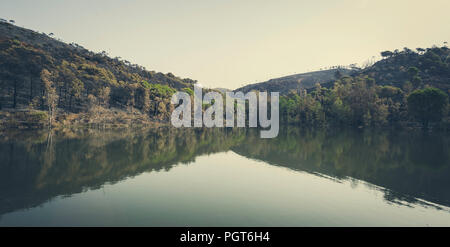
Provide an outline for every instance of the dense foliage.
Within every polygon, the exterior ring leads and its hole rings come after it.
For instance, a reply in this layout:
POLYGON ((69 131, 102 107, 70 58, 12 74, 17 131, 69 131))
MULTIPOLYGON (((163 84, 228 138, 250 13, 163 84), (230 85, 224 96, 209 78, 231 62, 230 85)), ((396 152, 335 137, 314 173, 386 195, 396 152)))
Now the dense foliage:
POLYGON ((351 76, 336 76, 336 80, 330 83, 331 86, 325 87, 318 83, 313 89, 292 91, 280 99, 281 119, 284 122, 310 126, 320 126, 338 124, 357 126, 376 126, 406 124, 417 120, 426 128, 430 122, 440 122, 443 118, 448 125, 448 95, 450 88, 450 51, 447 47, 426 49, 419 49, 419 54, 407 49, 401 52, 381 52, 385 58, 372 66, 351 76))
POLYGON ((425 88, 427 89, 418 90, 414 91, 408 98, 408 108, 411 113, 415 118, 423 123, 424 127, 428 127, 429 121, 440 121, 445 114, 447 109, 448 101, 448 95, 438 89, 432 88, 425 88))

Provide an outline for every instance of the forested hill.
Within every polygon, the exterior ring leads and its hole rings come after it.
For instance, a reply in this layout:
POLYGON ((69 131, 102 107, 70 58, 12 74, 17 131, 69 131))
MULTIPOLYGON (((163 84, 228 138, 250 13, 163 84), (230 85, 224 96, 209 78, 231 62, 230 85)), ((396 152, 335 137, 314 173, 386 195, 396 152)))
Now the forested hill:
POLYGON ((335 79, 335 74, 339 73, 343 75, 350 75, 355 71, 351 69, 341 68, 335 68, 326 70, 304 73, 287 76, 279 78, 272 79, 268 81, 254 84, 250 84, 233 91, 241 91, 245 93, 253 90, 258 91, 280 92, 280 94, 285 95, 292 91, 297 91, 303 89, 307 89, 312 88, 318 83, 329 83, 335 79))
POLYGON ((435 47, 429 48, 417 48, 416 51, 406 48, 401 51, 397 50, 393 51, 385 51, 381 52, 383 59, 368 67, 360 71, 357 75, 365 75, 374 79, 377 85, 388 86, 393 86, 401 88, 408 87, 419 87, 423 85, 427 85, 433 87, 438 88, 450 94, 450 50, 447 46, 439 47, 435 47))
POLYGON ((450 50, 446 45, 442 47, 417 48, 416 52, 406 48, 402 50, 388 51, 381 52, 383 59, 366 68, 354 71, 351 75, 335 74, 335 78, 332 82, 318 85, 307 90, 297 91, 292 91, 280 98, 280 117, 286 122, 312 126, 323 125, 327 126, 336 124, 362 127, 367 126, 418 126, 419 122, 425 130, 432 125, 437 128, 450 130, 450 121, 448 107, 448 96, 450 92, 450 50))
POLYGON ((57 96, 57 110, 68 112, 86 112, 94 103, 107 108, 129 109, 134 108, 151 117, 165 118, 170 104, 170 93, 179 90, 192 87, 194 80, 176 77, 171 73, 165 74, 147 70, 143 67, 118 58, 110 58, 105 52, 95 53, 84 48, 74 43, 68 44, 52 38, 53 34, 45 34, 19 27, 4 21, 0 23, 0 109, 21 109, 25 108, 40 109, 48 109, 48 102, 47 91, 42 76, 43 70, 48 71, 45 75, 46 81, 50 83, 49 87, 54 89, 57 96))
POLYGON ((265 82, 250 84, 235 90, 246 92, 254 90, 259 91, 265 91, 280 92, 283 96, 292 91, 298 91, 304 89, 312 90, 318 82, 323 87, 329 88, 333 86, 334 81, 346 76, 358 77, 367 76, 374 79, 376 84, 382 86, 393 86, 403 88, 406 82, 406 87, 416 88, 422 85, 426 85, 438 88, 450 94, 450 50, 445 46, 441 47, 423 48, 417 48, 416 51, 406 48, 402 50, 388 51, 381 52, 383 59, 363 69, 354 67, 350 68, 342 67, 331 69, 287 76, 270 80, 265 82))

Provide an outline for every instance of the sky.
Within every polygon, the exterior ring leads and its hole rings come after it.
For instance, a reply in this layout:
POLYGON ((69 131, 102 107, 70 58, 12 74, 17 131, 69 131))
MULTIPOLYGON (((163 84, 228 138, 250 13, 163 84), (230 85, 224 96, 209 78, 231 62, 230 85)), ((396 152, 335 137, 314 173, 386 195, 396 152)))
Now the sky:
POLYGON ((202 85, 213 88, 219 87, 233 89, 248 84, 288 75, 317 70, 326 67, 356 63, 360 65, 371 59, 379 57, 380 51, 408 48, 440 46, 446 41, 450 41, 450 0, 444 0, 309 0, 283 0, 273 1, 257 0, 114 0, 27 0, 0 0, 0 18, 15 20, 17 25, 41 32, 52 33, 65 42, 74 42, 96 52, 107 51, 112 58, 117 56, 155 71, 166 73, 171 72, 179 77, 197 79, 202 85))

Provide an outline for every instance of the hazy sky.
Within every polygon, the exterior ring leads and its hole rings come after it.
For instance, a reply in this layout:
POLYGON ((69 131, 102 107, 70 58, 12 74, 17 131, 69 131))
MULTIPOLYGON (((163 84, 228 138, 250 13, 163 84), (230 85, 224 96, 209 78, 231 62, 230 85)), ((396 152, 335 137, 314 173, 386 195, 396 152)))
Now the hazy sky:
POLYGON ((192 78, 209 87, 219 87, 236 88, 242 85, 335 65, 360 64, 383 50, 401 49, 406 46, 412 48, 442 45, 444 41, 450 41, 450 0, 340 0, 283 1, 209 0, 150 1, 126 0, 79 0, 75 1, 57 0, 0 0, 0 18, 15 19, 17 25, 47 33, 54 32, 55 36, 67 42, 74 42, 96 52, 104 50, 114 57, 118 56, 156 71, 173 73, 178 76, 192 78))

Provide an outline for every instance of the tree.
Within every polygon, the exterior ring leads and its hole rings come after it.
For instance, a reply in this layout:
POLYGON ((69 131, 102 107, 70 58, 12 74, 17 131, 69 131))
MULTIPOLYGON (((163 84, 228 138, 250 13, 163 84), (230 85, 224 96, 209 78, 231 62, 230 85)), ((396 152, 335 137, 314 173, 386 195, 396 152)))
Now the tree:
POLYGON ((23 85, 23 78, 20 76, 23 75, 25 71, 23 64, 20 59, 16 51, 12 49, 8 49, 5 51, 0 53, 0 67, 3 72, 2 79, 8 82, 4 87, 12 90, 9 94, 11 98, 12 108, 16 108, 18 99, 18 92, 23 85))
POLYGON ((34 95, 33 94, 34 89, 33 88, 33 77, 38 77, 40 72, 41 72, 42 57, 34 54, 33 54, 29 57, 31 57, 28 62, 27 66, 29 71, 29 80, 30 84, 29 89, 29 102, 31 103, 33 99, 34 95))
MULTIPOLYGON (((75 77, 74 78, 74 79, 69 82, 69 107, 72 111, 73 109, 73 99, 75 99, 77 100, 81 98, 82 93, 84 89, 84 85, 82 81, 75 77)), ((109 95, 109 92, 108 93, 109 95)))
POLYGON ((84 88, 83 82, 78 78, 76 76, 72 70, 72 65, 64 59, 57 68, 59 72, 59 79, 58 77, 60 83, 59 88, 59 96, 60 98, 58 103, 60 106, 64 103, 64 108, 72 110, 72 98, 79 98, 84 88), (62 91, 64 88, 64 95, 62 95, 62 91))
POLYGON ((410 94, 407 99, 409 113, 416 119, 422 123, 424 129, 428 129, 429 122, 435 122, 440 121, 446 112, 448 104, 448 95, 441 90, 436 88, 425 88, 427 89, 417 90, 410 94))
POLYGON ((43 69, 41 73, 41 79, 44 85, 45 91, 45 96, 48 108, 48 122, 49 128, 51 128, 53 123, 54 118, 56 109, 57 107, 58 97, 53 80, 53 75, 47 69, 43 69))
POLYGON ((422 48, 416 48, 416 49, 419 54, 423 54, 426 50, 422 48))
POLYGON ((408 77, 408 78, 414 87, 416 88, 420 87, 422 83, 422 79, 419 75, 420 70, 416 67, 409 67, 407 71, 408 77))
POLYGON ((394 55, 394 53, 390 51, 383 51, 382 53, 381 51, 381 56, 384 58, 388 58, 394 55))
POLYGON ((100 89, 98 95, 98 99, 99 105, 105 108, 109 108, 110 94, 111 91, 109 87, 105 87, 100 89))
POLYGON ((150 109, 150 92, 148 88, 145 88, 144 91, 144 99, 143 103, 142 110, 144 113, 148 114, 150 109))

